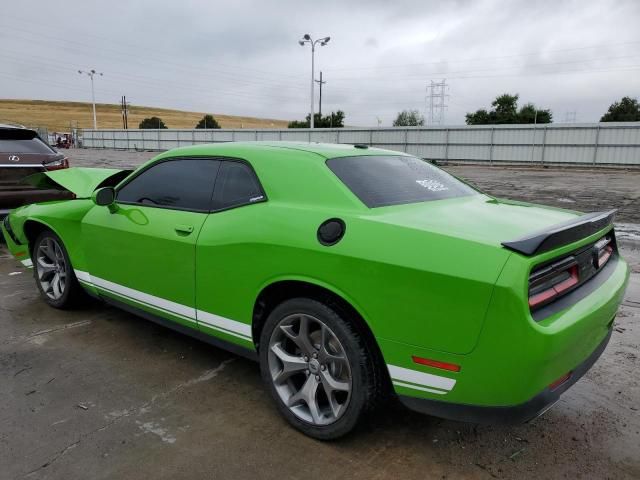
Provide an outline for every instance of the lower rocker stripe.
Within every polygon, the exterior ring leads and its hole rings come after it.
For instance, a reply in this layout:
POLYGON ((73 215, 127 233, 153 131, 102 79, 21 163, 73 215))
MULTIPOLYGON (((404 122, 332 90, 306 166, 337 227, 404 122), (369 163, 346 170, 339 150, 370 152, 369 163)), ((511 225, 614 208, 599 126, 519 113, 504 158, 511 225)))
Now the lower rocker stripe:
POLYGON ((441 389, 441 390, 450 391, 456 383, 456 380, 451 378, 431 374, 388 364, 387 367, 391 377, 395 381, 406 382, 419 385, 420 386, 441 389))
POLYGON ((252 338, 248 337, 244 335, 240 334, 227 330, 215 325, 210 324, 199 319, 198 323, 208 328, 210 328, 218 331, 225 334, 231 335, 237 337, 246 341, 252 341, 252 338))
POLYGON ((186 320, 200 323, 204 326, 248 341, 252 341, 252 334, 250 325, 223 317, 157 297, 105 280, 95 277, 84 271, 74 270, 77 279, 88 286, 97 288, 120 297, 177 317, 186 320))
POLYGON ((125 295, 110 290, 103 287, 96 286, 96 288, 105 292, 116 296, 120 298, 128 300, 133 302, 156 310, 176 317, 180 319, 195 323, 197 323, 195 319, 178 314, 164 309, 155 305, 149 304, 136 299, 131 298, 125 295))
POLYGON ((394 380, 392 382, 395 386, 413 389, 432 393, 440 394, 444 394, 449 393, 446 391, 433 389, 420 386, 406 383, 394 380))

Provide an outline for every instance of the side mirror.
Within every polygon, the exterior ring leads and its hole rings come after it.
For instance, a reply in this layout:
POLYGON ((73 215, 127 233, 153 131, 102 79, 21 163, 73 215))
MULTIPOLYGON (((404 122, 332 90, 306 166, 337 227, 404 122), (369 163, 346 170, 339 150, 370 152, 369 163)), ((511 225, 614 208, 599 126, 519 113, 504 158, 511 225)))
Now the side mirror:
POLYGON ((95 204, 99 206, 107 206, 112 214, 117 211, 117 207, 115 203, 115 189, 112 187, 103 187, 93 192, 92 199, 95 204))

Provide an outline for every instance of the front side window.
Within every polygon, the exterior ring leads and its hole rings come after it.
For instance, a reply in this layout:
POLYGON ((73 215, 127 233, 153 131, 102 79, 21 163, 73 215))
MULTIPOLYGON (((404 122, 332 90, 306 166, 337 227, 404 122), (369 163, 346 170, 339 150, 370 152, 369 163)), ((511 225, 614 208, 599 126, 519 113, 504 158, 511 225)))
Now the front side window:
POLYGON ((220 160, 208 159, 172 159, 154 165, 138 175, 118 190, 117 197, 118 202, 184 210, 201 211, 209 211, 216 177, 220 164, 220 160))
POLYGON ((422 202, 471 195, 477 193, 475 190, 443 171, 418 158, 406 156, 372 156, 341 157, 327 160, 327 165, 340 180, 369 208, 422 202))
POLYGON ((265 200, 265 195, 252 169, 246 163, 235 161, 226 161, 222 163, 215 189, 214 200, 214 210, 220 210, 258 202, 265 200))

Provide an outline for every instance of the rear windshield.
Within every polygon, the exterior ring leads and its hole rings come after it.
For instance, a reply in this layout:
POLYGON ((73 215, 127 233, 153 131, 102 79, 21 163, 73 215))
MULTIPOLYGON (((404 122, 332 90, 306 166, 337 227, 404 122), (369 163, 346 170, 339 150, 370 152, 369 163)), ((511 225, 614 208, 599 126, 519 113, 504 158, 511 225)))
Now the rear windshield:
POLYGON ((477 193, 475 190, 443 171, 418 158, 405 156, 358 156, 336 158, 327 160, 327 165, 354 194, 369 208, 422 202, 471 195, 477 193))
POLYGON ((26 139, 4 139, 0 138, 0 153, 30 154, 53 154, 54 152, 51 148, 38 138, 26 139))

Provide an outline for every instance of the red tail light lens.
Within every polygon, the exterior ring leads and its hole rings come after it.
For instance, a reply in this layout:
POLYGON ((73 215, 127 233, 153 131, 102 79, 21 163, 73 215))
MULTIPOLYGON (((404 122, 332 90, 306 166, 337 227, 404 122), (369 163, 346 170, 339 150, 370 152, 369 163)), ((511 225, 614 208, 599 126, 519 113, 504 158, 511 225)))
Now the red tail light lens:
POLYGON ((594 245, 594 266, 599 269, 603 267, 608 261, 612 255, 613 251, 613 247, 611 243, 611 238, 607 237, 604 237, 594 245))
POLYGON ((579 269, 576 260, 571 256, 544 268, 537 270, 530 275, 529 282, 529 306, 532 310, 547 304, 560 295, 566 292, 579 283, 579 269))
POLYGON ((51 171, 69 168, 69 164, 67 156, 63 158, 49 163, 44 164, 44 168, 45 167, 47 171, 51 171))

